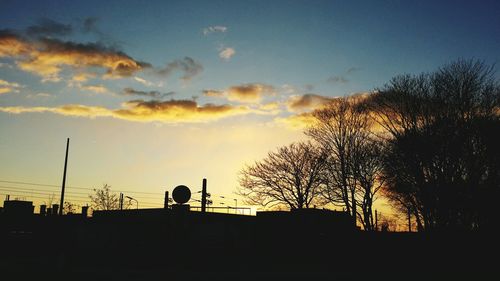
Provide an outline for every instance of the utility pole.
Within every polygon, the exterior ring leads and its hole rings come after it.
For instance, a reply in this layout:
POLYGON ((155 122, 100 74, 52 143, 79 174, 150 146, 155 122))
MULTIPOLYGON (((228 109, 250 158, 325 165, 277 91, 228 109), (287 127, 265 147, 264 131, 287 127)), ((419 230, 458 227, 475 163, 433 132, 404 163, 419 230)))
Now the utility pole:
POLYGON ((168 205, 169 193, 168 191, 165 191, 164 205, 164 209, 168 209, 168 205))
POLYGON ((379 211, 375 210, 375 230, 378 231, 378 212, 379 211))
POLYGON ((66 179, 67 163, 68 157, 69 143, 70 139, 68 138, 67 137, 67 141, 65 159, 64 168, 62 186, 60 204, 59 215, 63 215, 64 198, 65 190, 66 179))
POLYGON ((119 204, 119 209, 122 210, 123 210, 123 200, 124 198, 123 193, 120 193, 119 204))
POLYGON ((207 180, 205 179, 203 179, 202 189, 201 206, 201 212, 204 213, 206 212, 207 193, 207 180))

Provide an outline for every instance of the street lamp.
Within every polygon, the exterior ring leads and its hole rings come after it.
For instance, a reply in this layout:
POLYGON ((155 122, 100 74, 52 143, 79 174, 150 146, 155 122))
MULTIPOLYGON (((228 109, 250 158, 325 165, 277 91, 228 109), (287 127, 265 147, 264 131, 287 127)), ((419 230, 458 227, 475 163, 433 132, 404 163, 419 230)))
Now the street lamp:
POLYGON ((220 198, 227 199, 231 199, 235 201, 235 214, 237 213, 238 207, 237 203, 237 199, 233 198, 226 197, 224 196, 220 196, 220 198))
POLYGON ((138 209, 138 200, 136 200, 136 199, 129 196, 124 196, 130 200, 132 200, 136 201, 136 209, 138 209))

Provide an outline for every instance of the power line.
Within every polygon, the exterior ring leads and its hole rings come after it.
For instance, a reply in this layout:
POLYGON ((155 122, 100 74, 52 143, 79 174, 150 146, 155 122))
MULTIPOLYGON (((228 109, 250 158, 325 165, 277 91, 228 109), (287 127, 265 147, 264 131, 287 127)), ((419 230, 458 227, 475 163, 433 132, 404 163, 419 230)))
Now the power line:
MULTIPOLYGON (((20 184, 29 185, 40 186, 51 187, 55 187, 59 188, 61 186, 59 185, 48 184, 29 182, 16 181, 0 180, 0 182, 7 183, 20 184)), ((118 190, 114 189, 114 191, 120 192, 124 192, 142 194, 152 194, 156 195, 161 193, 155 192, 144 192, 140 191, 124 190, 118 190)), ((93 190, 97 188, 82 187, 76 186, 68 186, 67 187, 76 189, 93 190)))

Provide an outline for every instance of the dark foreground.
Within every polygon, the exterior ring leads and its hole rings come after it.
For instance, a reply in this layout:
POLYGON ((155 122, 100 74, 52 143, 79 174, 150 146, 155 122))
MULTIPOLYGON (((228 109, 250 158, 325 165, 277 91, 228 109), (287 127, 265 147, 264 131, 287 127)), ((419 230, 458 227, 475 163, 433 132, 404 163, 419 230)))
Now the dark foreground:
POLYGON ((177 213, 167 210, 143 210, 136 212, 123 212, 101 213, 89 219, 80 216, 48 217, 33 216, 22 218, 0 217, 1 252, 0 257, 1 280, 278 280, 464 280, 496 280, 500 274, 498 236, 491 233, 384 233, 380 232, 370 233, 358 231, 343 222, 341 216, 330 220, 319 214, 305 214, 275 213, 265 216, 256 217, 190 212, 177 213))

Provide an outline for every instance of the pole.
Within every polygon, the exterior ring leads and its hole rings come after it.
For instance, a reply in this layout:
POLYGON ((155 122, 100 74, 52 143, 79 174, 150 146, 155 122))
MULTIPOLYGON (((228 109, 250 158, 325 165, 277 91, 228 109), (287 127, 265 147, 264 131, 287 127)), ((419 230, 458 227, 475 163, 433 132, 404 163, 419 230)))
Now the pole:
POLYGON ((123 197, 124 197, 123 193, 120 193, 119 204, 119 209, 122 210, 123 210, 123 197))
POLYGON ((68 138, 67 137, 67 141, 65 159, 64 168, 62 185, 61 196, 60 204, 59 215, 63 215, 64 197, 66 180, 67 164, 68 157, 69 143, 70 139, 68 138))
POLYGON ((206 212, 206 208, 207 186, 207 181, 204 177, 202 185, 202 190, 201 207, 201 212, 204 213, 206 212))
POLYGON ((375 230, 378 231, 378 213, 376 209, 375 212, 375 230))
POLYGON ((169 192, 167 191, 165 191, 164 205, 164 209, 168 209, 168 204, 169 192))

